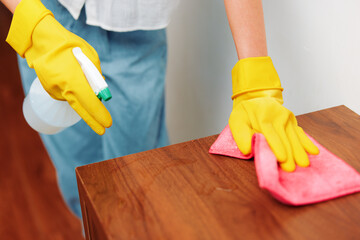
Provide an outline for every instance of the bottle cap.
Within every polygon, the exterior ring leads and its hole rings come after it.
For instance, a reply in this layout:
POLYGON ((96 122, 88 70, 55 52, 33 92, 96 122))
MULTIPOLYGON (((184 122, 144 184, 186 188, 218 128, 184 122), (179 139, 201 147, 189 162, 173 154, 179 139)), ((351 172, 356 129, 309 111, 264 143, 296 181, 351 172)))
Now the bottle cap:
POLYGON ((110 90, 108 88, 104 88, 106 89, 101 90, 98 95, 98 97, 104 100, 105 101, 107 101, 111 99, 112 97, 110 90))

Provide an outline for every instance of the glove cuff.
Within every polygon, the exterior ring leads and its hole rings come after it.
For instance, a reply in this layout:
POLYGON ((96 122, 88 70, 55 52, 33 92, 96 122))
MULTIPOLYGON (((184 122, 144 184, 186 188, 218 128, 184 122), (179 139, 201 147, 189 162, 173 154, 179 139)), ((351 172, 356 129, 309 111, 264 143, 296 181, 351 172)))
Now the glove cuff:
POLYGON ((284 90, 281 86, 280 80, 270 57, 253 57, 239 60, 236 64, 232 70, 232 76, 233 92, 232 99, 244 93, 262 90, 266 90, 271 89, 276 90, 284 90))
POLYGON ((18 5, 15 10, 9 32, 6 40, 19 55, 24 58, 26 50, 32 46, 32 33, 36 26, 45 16, 49 15, 53 16, 52 12, 47 9, 41 2, 40 0, 22 0, 18 5))

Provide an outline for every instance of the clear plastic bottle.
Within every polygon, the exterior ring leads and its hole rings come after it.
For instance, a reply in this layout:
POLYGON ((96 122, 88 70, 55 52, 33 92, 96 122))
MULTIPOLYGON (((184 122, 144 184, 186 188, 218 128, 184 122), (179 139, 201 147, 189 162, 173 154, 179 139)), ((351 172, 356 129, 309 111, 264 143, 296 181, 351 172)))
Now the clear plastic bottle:
MULTIPOLYGON (((36 78, 32 84, 29 92, 25 98, 23 104, 23 114, 28 124, 35 130, 41 133, 48 134, 55 134, 60 132, 66 128, 75 124, 82 119, 81 118, 66 101, 59 101, 52 98, 43 88, 38 78, 36 78)), ((74 48, 73 53, 80 65, 90 85, 99 99, 107 101, 111 99, 111 94, 105 81, 100 73, 90 60, 83 54, 80 48, 74 48)))

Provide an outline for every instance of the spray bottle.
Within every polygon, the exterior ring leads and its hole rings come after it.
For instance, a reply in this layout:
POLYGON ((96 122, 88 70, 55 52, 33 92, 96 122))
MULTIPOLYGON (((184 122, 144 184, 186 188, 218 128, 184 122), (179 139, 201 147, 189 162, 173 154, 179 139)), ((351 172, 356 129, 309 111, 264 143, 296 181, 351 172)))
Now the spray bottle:
MULTIPOLYGON (((41 133, 48 134, 55 134, 60 132, 66 128, 71 126, 79 122, 81 118, 66 101, 61 101, 53 99, 43 88, 38 78, 36 78, 31 85, 30 90, 23 103, 23 114, 28 124, 35 130, 41 133)), ((105 81, 100 73, 93 63, 89 60, 79 47, 77 47, 72 50, 75 57, 79 63, 89 84, 100 100, 107 101, 111 99, 111 94, 105 81)))

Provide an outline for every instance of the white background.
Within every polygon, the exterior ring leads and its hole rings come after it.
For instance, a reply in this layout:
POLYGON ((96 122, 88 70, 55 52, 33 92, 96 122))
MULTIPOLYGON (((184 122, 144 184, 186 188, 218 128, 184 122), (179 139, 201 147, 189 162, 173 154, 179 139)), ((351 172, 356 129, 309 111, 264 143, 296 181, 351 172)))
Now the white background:
MULTIPOLYGON (((284 88, 284 105, 297 115, 343 104, 360 114, 360 1, 356 0, 339 1, 335 0, 307 0, 297 1, 275 0, 263 0, 269 54, 272 58, 284 88)), ((181 0, 168 29, 169 51, 166 97, 167 111, 167 121, 171 142, 175 143, 219 133, 226 125, 232 108, 231 93, 231 69, 237 60, 236 53, 222 0, 181 0)))

